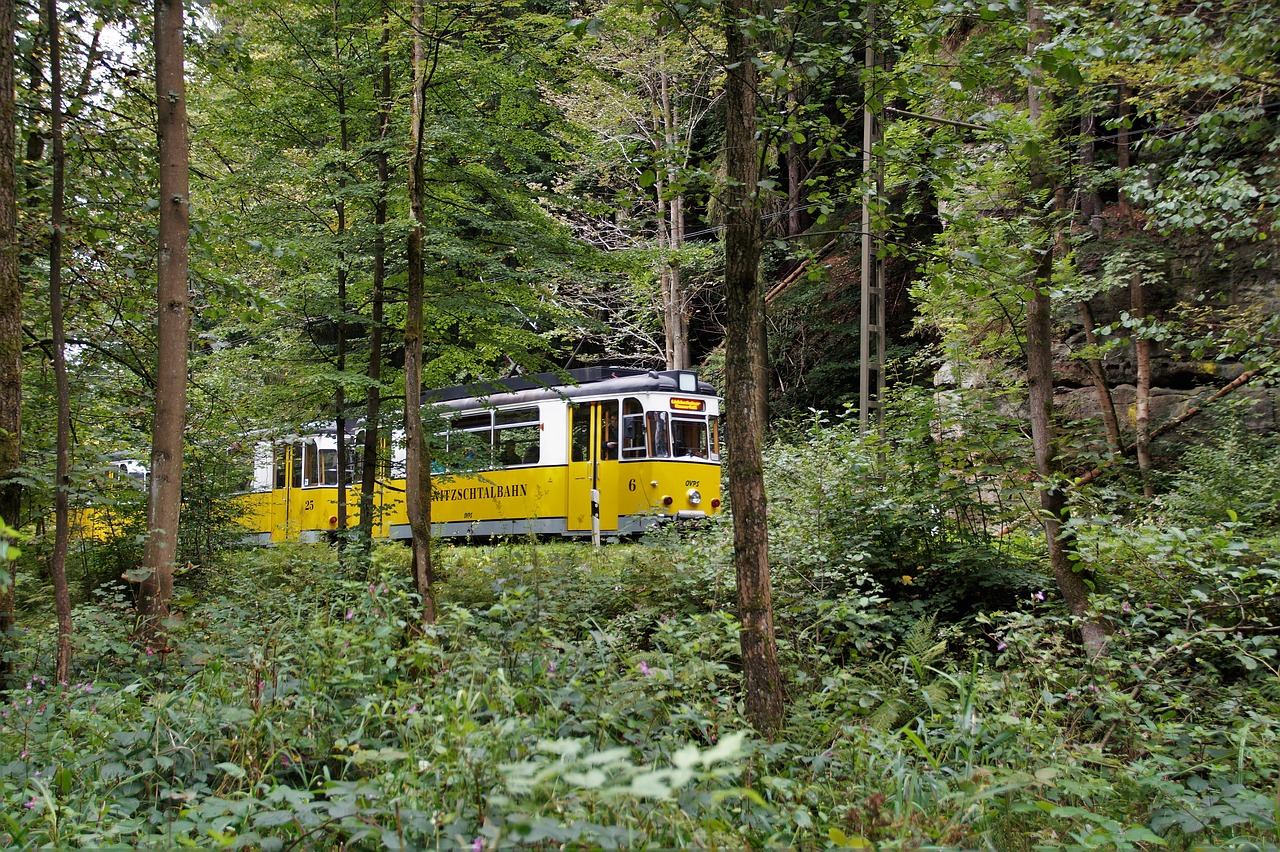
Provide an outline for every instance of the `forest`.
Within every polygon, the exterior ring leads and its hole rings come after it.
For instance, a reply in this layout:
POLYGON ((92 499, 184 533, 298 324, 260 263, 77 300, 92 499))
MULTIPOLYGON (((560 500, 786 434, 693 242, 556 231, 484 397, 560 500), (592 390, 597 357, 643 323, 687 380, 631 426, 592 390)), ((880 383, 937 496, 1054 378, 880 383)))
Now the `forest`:
POLYGON ((1277 0, 152 0, 0 0, 0 848, 493 849, 1280 849, 1280 22, 1277 0), (695 372, 720 395, 724 510, 604 544, 523 536, 467 541, 432 535, 433 415, 424 390, 592 368, 695 372), (249 546, 243 522, 256 451, 320 425, 336 433, 338 506, 324 540, 249 546), (377 535, 368 494, 400 435, 406 542, 377 535))

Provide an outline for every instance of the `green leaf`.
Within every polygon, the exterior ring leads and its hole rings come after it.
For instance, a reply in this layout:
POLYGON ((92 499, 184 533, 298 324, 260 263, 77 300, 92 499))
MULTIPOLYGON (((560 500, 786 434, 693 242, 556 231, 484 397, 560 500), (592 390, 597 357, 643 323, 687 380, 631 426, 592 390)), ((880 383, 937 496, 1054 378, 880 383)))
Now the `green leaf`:
POLYGON ((254 819, 253 824, 257 827, 274 827, 288 824, 294 821, 295 815, 293 812, 285 810, 274 810, 259 814, 254 819))
POLYGON ((245 777, 246 773, 244 769, 237 764, 232 762, 221 762, 216 765, 216 768, 221 770, 235 779, 241 779, 245 777))

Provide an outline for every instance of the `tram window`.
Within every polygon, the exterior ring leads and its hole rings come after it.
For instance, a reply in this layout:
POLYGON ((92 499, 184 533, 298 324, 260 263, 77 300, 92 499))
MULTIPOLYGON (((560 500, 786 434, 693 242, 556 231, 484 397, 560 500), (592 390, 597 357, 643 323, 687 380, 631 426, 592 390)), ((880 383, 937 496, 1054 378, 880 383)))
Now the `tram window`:
POLYGON ((337 451, 336 450, 321 450, 318 452, 319 460, 319 477, 316 484, 331 485, 337 485, 337 451))
POLYGON ((672 418, 672 433, 673 455, 677 457, 689 457, 708 458, 708 430, 707 423, 703 418, 698 420, 679 418, 672 418))
POLYGON ((539 420, 539 410, 535 407, 499 411, 496 415, 495 442, 498 453, 498 461, 501 466, 510 466, 540 463, 541 426, 539 420))
POLYGON ((647 419, 650 443, 649 453, 653 458, 666 458, 670 456, 670 439, 667 413, 662 411, 648 412, 647 419))
MULTIPOLYGON (((338 473, 337 462, 338 454, 336 448, 319 451, 321 479, 318 483, 328 486, 338 486, 338 473)), ((345 446, 347 461, 344 481, 346 485, 352 484, 355 472, 355 454, 353 445, 345 446)))
POLYGON ((648 437, 642 404, 635 398, 625 398, 623 404, 622 455, 624 459, 635 459, 642 458, 648 455, 648 437))
POLYGON ((284 489, 288 480, 287 451, 287 445, 278 444, 274 446, 274 489, 284 489))
POLYGON ((303 482, 303 444, 300 443, 292 445, 291 468, 291 481, 292 487, 298 488, 302 486, 303 482))
POLYGON ((590 416, 591 408, 590 404, 578 404, 570 406, 571 418, 571 460, 575 462, 589 461, 590 445, 590 416))
POLYGON ((720 446, 719 419, 715 414, 708 417, 710 432, 710 459, 716 461, 720 459, 720 446))
POLYGON ((599 459, 604 460, 616 460, 618 456, 618 408, 615 402, 604 402, 600 404, 602 410, 599 459))
POLYGON ((320 485, 322 481, 321 474, 320 454, 315 441, 306 441, 303 445, 303 487, 320 485))
POLYGON ((455 468, 472 469, 484 469, 491 466, 493 445, 492 412, 485 411, 463 415, 454 419, 450 425, 447 446, 449 463, 455 468))
MULTIPOLYGON (((349 483, 357 483, 362 481, 364 469, 364 449, 367 433, 363 430, 358 430, 350 442, 349 449, 351 456, 349 483)), ((385 479, 390 477, 391 469, 390 448, 384 433, 380 433, 375 451, 375 478, 385 479)), ((444 445, 433 442, 433 454, 436 447, 444 445)))

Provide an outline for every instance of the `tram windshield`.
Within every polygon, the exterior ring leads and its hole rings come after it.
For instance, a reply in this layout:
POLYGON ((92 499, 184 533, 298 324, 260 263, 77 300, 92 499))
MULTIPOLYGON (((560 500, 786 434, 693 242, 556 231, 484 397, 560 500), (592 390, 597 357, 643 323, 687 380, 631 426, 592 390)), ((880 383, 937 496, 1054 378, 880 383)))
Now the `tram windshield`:
POLYGON ((664 411, 656 411, 627 413, 624 407, 624 458, 697 458, 715 461, 719 459, 719 441, 718 420, 717 416, 674 416, 664 411))
POLYGON ((672 457, 679 457, 710 458, 709 428, 705 418, 688 418, 678 417, 672 419, 671 425, 672 439, 672 457))

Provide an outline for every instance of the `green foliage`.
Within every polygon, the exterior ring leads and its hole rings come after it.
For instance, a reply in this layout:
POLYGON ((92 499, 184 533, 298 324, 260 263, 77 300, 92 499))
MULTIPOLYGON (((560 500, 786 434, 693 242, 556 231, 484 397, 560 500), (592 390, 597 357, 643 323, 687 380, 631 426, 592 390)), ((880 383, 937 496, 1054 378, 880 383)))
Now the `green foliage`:
POLYGON ((824 608, 848 603, 862 629, 845 622, 848 639, 863 652, 872 638, 889 630, 904 638, 921 618, 937 615, 945 622, 957 622, 977 611, 1008 608, 1050 584, 1028 556, 1024 539, 1009 533, 1012 526, 1025 522, 1015 493, 1010 488, 1022 450, 1020 436, 1010 430, 1008 439, 996 437, 1008 419, 994 408, 975 406, 960 397, 939 401, 917 393, 902 393, 887 426, 889 446, 860 440, 856 418, 846 417, 831 422, 817 417, 797 427, 771 449, 767 472, 774 509, 771 513, 772 551, 781 606, 795 605, 802 624, 814 623, 824 648, 839 647, 825 632, 838 627, 825 621, 824 608), (935 442, 935 428, 948 437, 935 442))
POLYGON ((772 744, 745 734, 728 524, 662 530, 638 543, 601 548, 527 542, 438 548, 440 619, 422 627, 401 545, 377 547, 368 566, 350 561, 336 548, 299 545, 230 553, 180 581, 181 615, 169 652, 131 644, 132 605, 118 586, 77 609, 77 653, 72 685, 46 684, 53 633, 22 635, 16 660, 23 679, 0 707, 0 791, 9 845, 415 848, 633 848, 637 847, 1122 849, 1276 845, 1275 786, 1280 776, 1280 696, 1275 628, 1280 575, 1274 547, 1237 523, 1186 529, 1102 516, 1072 526, 1082 565, 1097 583, 1096 606, 1113 630, 1107 655, 1090 662, 1072 641, 1073 619, 1036 584, 1030 537, 987 528, 1020 523, 1018 504, 991 501, 997 483, 1020 474, 995 462, 1008 447, 989 438, 999 412, 922 398, 897 409, 885 442, 862 442, 849 422, 797 424, 769 453, 777 622, 792 683, 788 726, 772 744))
POLYGON ((917 622, 896 652, 878 660, 864 662, 849 685, 861 694, 860 704, 869 709, 867 724, 876 730, 886 730, 931 711, 933 707, 942 706, 950 694, 950 683, 933 668, 945 655, 946 640, 939 641, 935 617, 926 617, 917 622))
POLYGON ((1182 454, 1178 472, 1169 476, 1168 493, 1161 500, 1162 507, 1177 524, 1189 524, 1213 521, 1242 520, 1264 530, 1280 527, 1280 441, 1248 435, 1238 423, 1214 434, 1207 442, 1195 444, 1182 454))

